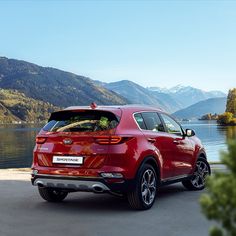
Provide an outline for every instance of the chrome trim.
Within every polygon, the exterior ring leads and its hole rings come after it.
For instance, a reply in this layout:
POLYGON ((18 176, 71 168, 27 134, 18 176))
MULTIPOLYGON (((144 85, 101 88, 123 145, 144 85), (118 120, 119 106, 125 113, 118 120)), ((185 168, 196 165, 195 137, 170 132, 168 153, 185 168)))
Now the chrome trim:
POLYGON ((71 179, 69 178, 74 179, 103 179, 102 177, 98 176, 97 177, 91 176, 78 176, 62 175, 56 175, 42 174, 38 174, 35 176, 39 177, 42 176, 42 177, 57 178, 62 178, 62 179, 64 178, 71 179))
POLYGON ((184 175, 181 175, 168 178, 162 180, 162 182, 174 181, 180 179, 184 178, 191 177, 191 175, 186 175, 188 174, 184 175))
POLYGON ((147 111, 143 110, 145 111, 138 111, 133 113, 132 115, 135 122, 137 126, 140 131, 150 131, 154 133, 163 133, 176 136, 185 138, 185 132, 181 124, 173 117, 167 113, 163 111, 159 110, 161 111, 156 110, 158 111, 150 110, 152 111, 147 111), (146 113, 150 112, 148 113, 152 112, 156 112, 158 115, 165 129, 166 130, 166 126, 164 122, 162 117, 161 116, 162 114, 166 115, 175 121, 180 127, 182 131, 182 135, 173 134, 166 131, 154 131, 151 130, 141 129, 136 120, 134 116, 136 114, 146 113))
MULTIPOLYGON (((158 111, 150 110, 152 111, 147 111, 143 110, 145 111, 138 111, 133 113, 132 115, 135 122, 137 126, 140 131, 150 131, 154 133, 167 133, 168 135, 168 132, 164 131, 166 132, 162 131, 155 131, 143 129, 141 129, 134 116, 136 115, 134 114, 149 113, 158 113, 159 115, 159 113, 163 114, 161 113, 167 114, 161 111, 156 110, 158 111)), ((162 120, 161 121, 162 123, 162 120)))
POLYGON ((56 179, 38 178, 34 181, 33 185, 35 186, 44 187, 58 188, 63 189, 70 189, 78 191, 86 191, 97 192, 110 191, 110 189, 104 184, 100 182, 96 181, 90 181, 76 180, 56 179))

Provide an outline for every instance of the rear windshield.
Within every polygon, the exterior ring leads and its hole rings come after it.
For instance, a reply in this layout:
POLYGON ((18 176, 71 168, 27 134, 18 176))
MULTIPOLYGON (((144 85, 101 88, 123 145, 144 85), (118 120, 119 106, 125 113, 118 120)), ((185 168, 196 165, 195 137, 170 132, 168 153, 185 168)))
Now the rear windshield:
POLYGON ((50 117, 49 121, 43 128, 44 131, 57 132, 94 132, 108 130, 115 128, 118 125, 119 121, 119 117, 110 112, 104 111, 91 111, 86 110, 82 111, 64 111, 52 113, 51 117, 50 117))

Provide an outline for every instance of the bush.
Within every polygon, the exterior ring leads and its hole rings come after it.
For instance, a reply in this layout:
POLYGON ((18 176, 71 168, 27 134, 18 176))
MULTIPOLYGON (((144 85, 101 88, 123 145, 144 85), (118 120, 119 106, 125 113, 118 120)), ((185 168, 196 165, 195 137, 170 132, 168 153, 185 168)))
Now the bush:
POLYGON ((207 181, 208 193, 203 195, 200 200, 203 212, 209 220, 216 220, 220 225, 211 229, 210 234, 212 236, 221 236, 225 235, 230 236, 236 236, 236 141, 230 141, 228 144, 228 152, 223 152, 221 155, 222 162, 225 164, 228 170, 225 172, 218 172, 213 175, 209 177, 207 181))
POLYGON ((224 113, 220 115, 219 115, 218 119, 218 123, 227 125, 228 124, 232 123, 231 122, 234 118, 233 119, 233 114, 230 112, 226 112, 224 113))
POLYGON ((236 118, 233 118, 231 121, 232 126, 233 125, 236 125, 236 118))

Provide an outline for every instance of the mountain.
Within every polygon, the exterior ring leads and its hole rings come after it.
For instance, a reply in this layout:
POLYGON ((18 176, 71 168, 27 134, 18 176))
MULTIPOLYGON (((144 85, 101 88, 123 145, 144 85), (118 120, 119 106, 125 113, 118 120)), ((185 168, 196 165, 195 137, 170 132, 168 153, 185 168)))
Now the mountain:
POLYGON ((13 59, 9 59, 5 57, 0 57, 0 88, 7 89, 16 90, 25 94, 25 96, 38 100, 51 103, 55 106, 63 107, 75 105, 87 105, 93 102, 104 105, 119 104, 126 104, 127 100, 116 93, 94 83, 91 79, 71 73, 52 68, 39 66, 28 62, 13 59))
POLYGON ((104 86, 108 89, 114 91, 122 96, 127 98, 130 102, 138 104, 148 104, 155 105, 153 104, 159 105, 154 97, 150 96, 149 92, 143 87, 131 81, 127 80, 124 80, 116 82, 108 83, 107 83, 102 86, 104 86))
POLYGON ((8 123, 24 121, 28 122, 37 121, 44 121, 48 119, 50 115, 50 113, 59 109, 59 107, 56 107, 51 104, 41 101, 36 100, 32 98, 26 97, 24 93, 21 93, 15 90, 12 90, 0 89, 0 123, 8 123))
POLYGON ((162 92, 169 95, 170 96, 184 108, 194 104, 200 101, 202 101, 211 98, 222 97, 226 97, 226 94, 220 91, 209 91, 209 92, 189 86, 186 86, 178 85, 169 89, 156 87, 149 87, 148 89, 152 91, 158 92, 162 92))
POLYGON ((188 118, 186 119, 198 118, 202 117, 204 115, 209 113, 214 114, 216 113, 219 114, 223 113, 225 111, 226 103, 226 98, 224 97, 220 97, 222 98, 212 98, 202 101, 199 102, 184 109, 178 111, 172 114, 177 118, 181 119, 188 118))
POLYGON ((168 94, 165 93, 152 91, 151 94, 151 96, 155 97, 159 102, 160 103, 160 107, 163 107, 164 111, 165 109, 166 111, 171 113, 176 111, 182 108, 182 106, 179 102, 174 99, 168 94))
POLYGON ((141 86, 131 81, 127 80, 123 80, 121 81, 109 83, 103 83, 103 86, 110 90, 111 90, 124 97, 131 103, 136 104, 144 104, 159 107, 169 112, 173 112, 181 108, 182 108, 179 103, 175 101, 172 97, 167 94, 155 91, 152 91, 141 86))
POLYGON ((19 122, 20 120, 19 118, 15 116, 0 102, 0 123, 11 123, 15 121, 19 122))
MULTIPOLYGON (((158 107, 172 113, 187 107, 201 101, 205 100, 209 98, 222 97, 227 96, 219 91, 214 91, 208 92, 188 86, 177 85, 171 89, 154 87, 145 88, 129 80, 124 80, 112 83, 108 83, 92 80, 89 78, 53 68, 39 66, 28 62, 0 57, 0 87, 1 91, 0 104, 0 121, 28 121, 45 119, 51 111, 63 107, 75 105, 87 105, 93 102, 105 105, 125 104, 129 103, 150 105, 158 107), (16 102, 21 100, 21 103, 16 102)), ((204 112, 207 113, 211 112, 211 110, 204 112)), ((196 116, 194 114, 190 115, 188 116, 196 116)))
POLYGON ((227 96, 223 92, 217 91, 213 91, 207 92, 190 86, 186 86, 178 85, 174 87, 169 89, 165 88, 153 87, 145 88, 131 81, 127 80, 124 80, 116 82, 110 83, 105 83, 98 81, 95 82, 113 91, 128 99, 131 103, 138 104, 143 104, 156 106, 161 108, 167 111, 172 113, 192 105, 200 101, 203 101, 210 98, 223 97, 227 96))

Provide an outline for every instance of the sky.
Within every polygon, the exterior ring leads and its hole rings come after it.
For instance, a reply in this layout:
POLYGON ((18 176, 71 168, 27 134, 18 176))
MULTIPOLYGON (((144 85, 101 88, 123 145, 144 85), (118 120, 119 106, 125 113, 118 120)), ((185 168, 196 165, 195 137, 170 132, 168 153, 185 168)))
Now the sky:
POLYGON ((121 1, 117 0, 103 1, 37 0, 39 1, 0 0, 0 56, 28 61, 39 65, 53 67, 90 77, 92 79, 107 82, 112 82, 120 80, 131 80, 145 87, 149 86, 165 87, 169 88, 178 84, 193 86, 207 91, 212 90, 219 90, 227 92, 229 88, 236 87, 236 1, 190 1, 167 0, 163 1, 121 1))

